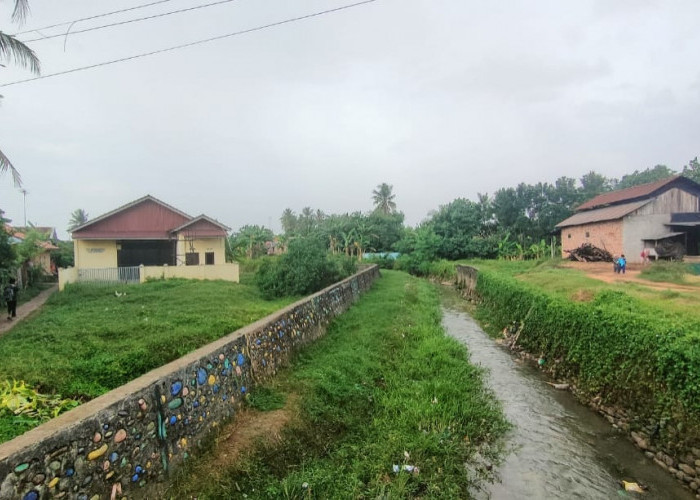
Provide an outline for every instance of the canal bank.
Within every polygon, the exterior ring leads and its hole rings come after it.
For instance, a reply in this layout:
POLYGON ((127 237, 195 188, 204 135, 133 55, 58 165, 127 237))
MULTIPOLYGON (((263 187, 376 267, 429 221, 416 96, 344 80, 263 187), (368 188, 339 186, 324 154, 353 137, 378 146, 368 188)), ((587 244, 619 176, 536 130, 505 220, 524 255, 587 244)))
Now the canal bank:
POLYGON ((605 419, 580 403, 568 392, 554 389, 541 371, 511 355, 509 351, 491 339, 465 311, 466 304, 455 291, 443 287, 443 325, 447 333, 467 345, 472 363, 487 369, 486 382, 501 402, 507 418, 514 426, 506 440, 508 454, 497 471, 497 482, 473 494, 478 498, 508 499, 527 498, 575 498, 598 499, 643 497, 653 499, 691 499, 695 496, 644 456, 627 438, 625 434, 612 428, 605 419), (639 484, 648 489, 643 495, 625 491, 622 481, 639 484))

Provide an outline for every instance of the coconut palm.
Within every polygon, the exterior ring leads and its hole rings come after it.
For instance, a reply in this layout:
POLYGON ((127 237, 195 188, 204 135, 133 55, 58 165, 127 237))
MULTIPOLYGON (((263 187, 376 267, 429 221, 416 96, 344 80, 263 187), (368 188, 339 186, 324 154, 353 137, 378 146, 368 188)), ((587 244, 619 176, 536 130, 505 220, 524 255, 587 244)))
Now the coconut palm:
POLYGON ((70 231, 77 227, 78 227, 84 224, 88 221, 88 216, 87 212, 83 209, 79 209, 74 210, 71 214, 71 218, 70 218, 68 230, 70 231))
POLYGON ((386 215, 396 212, 396 204, 394 201, 395 195, 392 194, 393 186, 386 183, 382 183, 372 192, 374 205, 375 205, 375 210, 386 215))
MULTIPOLYGON (((12 35, 9 35, 0 31, 0 61, 9 61, 21 67, 29 69, 32 73, 39 74, 40 70, 40 63, 38 58, 32 49, 12 35)), ((21 184, 21 178, 19 173, 6 155, 0 149, 0 174, 10 171, 12 175, 15 185, 19 187, 21 184)), ((28 0, 15 0, 12 21, 21 25, 26 18, 29 12, 29 7, 28 0)))

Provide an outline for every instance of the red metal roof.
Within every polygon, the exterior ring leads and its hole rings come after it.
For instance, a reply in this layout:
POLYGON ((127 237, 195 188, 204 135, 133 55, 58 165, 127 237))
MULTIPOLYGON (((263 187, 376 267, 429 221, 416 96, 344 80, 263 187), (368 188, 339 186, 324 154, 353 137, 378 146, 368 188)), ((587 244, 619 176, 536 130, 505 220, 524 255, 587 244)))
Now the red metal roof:
POLYGON ((687 181, 693 182, 679 175, 653 182, 624 189, 601 194, 577 207, 576 211, 586 210, 633 200, 652 195, 652 194, 679 179, 683 179, 687 181))
POLYGON ((72 231, 73 239, 170 239, 172 229, 192 219, 188 215, 160 201, 149 195, 119 208, 82 225, 72 231))
POLYGON ((170 231, 173 233, 186 232, 196 233, 197 237, 212 237, 225 236, 230 228, 217 221, 203 214, 170 231))

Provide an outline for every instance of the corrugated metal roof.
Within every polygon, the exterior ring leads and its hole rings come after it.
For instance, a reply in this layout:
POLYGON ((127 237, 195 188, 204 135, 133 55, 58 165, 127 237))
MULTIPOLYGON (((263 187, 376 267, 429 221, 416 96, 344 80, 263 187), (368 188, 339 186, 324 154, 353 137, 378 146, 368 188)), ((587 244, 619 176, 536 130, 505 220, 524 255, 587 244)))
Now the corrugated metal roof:
POLYGON ((207 216, 202 214, 193 219, 178 227, 171 230, 173 233, 181 231, 184 229, 192 226, 203 221, 207 222, 224 230, 225 232, 232 229, 218 221, 207 216))
POLYGON ((660 233, 655 235, 642 237, 642 240, 649 241, 657 241, 674 237, 679 235, 686 234, 682 232, 672 232, 670 233, 660 233))
POLYGON ((650 195, 661 188, 683 177, 680 175, 671 177, 654 182, 636 186, 625 189, 610 192, 601 194, 577 207, 576 210, 586 210, 601 206, 609 205, 650 195))
POLYGON ((162 206, 167 209, 181 216, 185 220, 189 220, 193 218, 185 213, 173 207, 150 195, 145 196, 133 201, 93 219, 77 227, 69 232, 74 233, 105 219, 136 206, 147 201, 150 201, 162 206))
POLYGON ((555 227, 560 228, 584 224, 613 220, 619 219, 632 212, 651 202, 651 200, 640 201, 585 211, 577 213, 556 225, 555 227))

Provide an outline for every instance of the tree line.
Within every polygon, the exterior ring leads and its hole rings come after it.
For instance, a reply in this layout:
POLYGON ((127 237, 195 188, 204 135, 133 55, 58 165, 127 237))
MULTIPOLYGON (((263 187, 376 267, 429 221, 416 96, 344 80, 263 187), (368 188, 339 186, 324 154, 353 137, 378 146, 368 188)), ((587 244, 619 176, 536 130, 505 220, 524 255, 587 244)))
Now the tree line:
POLYGON ((271 229, 260 226, 244 226, 229 238, 230 256, 253 258, 270 253, 280 253, 295 238, 312 238, 321 242, 331 254, 343 254, 360 260, 368 252, 396 252, 412 256, 418 261, 470 258, 541 258, 551 252, 556 224, 572 215, 577 206, 600 194, 656 181, 680 174, 700 183, 700 164, 696 156, 678 171, 659 165, 627 174, 618 179, 592 171, 578 178, 563 176, 553 182, 521 183, 514 187, 503 187, 491 194, 478 194, 476 201, 465 198, 458 198, 432 211, 427 218, 415 227, 404 226, 404 213, 397 209, 396 197, 391 184, 381 183, 372 193, 373 209, 367 212, 358 211, 341 214, 330 214, 308 206, 297 212, 287 207, 280 216, 282 234, 275 236, 271 229))

